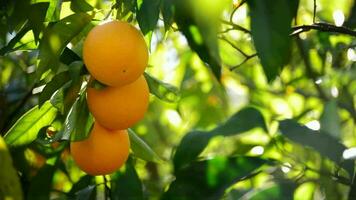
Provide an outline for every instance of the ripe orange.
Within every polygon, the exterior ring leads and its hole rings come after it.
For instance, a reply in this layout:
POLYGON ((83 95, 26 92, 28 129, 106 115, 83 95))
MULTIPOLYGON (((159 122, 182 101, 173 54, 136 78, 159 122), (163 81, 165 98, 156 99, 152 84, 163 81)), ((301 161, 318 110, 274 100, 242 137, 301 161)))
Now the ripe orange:
POLYGON ((109 174, 115 171, 121 167, 126 161, 128 157, 129 153, 130 144, 128 134, 126 130, 117 130, 111 131, 106 129, 99 124, 95 122, 92 130, 89 137, 86 139, 81 141, 71 142, 70 147, 71 153, 74 160, 80 169, 91 175, 102 175, 109 174))
POLYGON ((142 75, 148 63, 148 50, 143 35, 133 26, 126 22, 116 21, 112 21, 95 27, 88 33, 83 46, 83 59, 89 72, 94 78, 107 85, 112 86, 121 86, 132 82, 142 75))
POLYGON ((131 84, 125 85, 121 87, 107 87, 103 89, 96 89, 88 86, 87 93, 87 101, 90 112, 92 113, 97 122, 106 128, 114 130, 117 129, 125 129, 130 127, 143 118, 146 111, 147 111, 149 100, 149 89, 146 81, 143 75, 131 84))

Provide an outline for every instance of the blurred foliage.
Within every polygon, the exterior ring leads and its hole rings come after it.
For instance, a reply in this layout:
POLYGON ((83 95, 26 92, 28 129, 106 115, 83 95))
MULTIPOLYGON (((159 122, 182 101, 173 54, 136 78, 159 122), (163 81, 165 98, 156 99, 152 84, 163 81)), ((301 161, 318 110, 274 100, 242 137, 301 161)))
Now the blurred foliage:
POLYGON ((315 1, 299 0, 208 0, 63 0, 0 0, 0 134, 0 199, 11 197, 15 199, 229 199, 332 199, 356 199, 355 161, 356 155, 356 43, 354 35, 310 29, 292 34, 292 28, 298 25, 322 22, 337 28, 343 25, 352 29, 356 27, 356 2, 352 0, 315 1), (69 152, 69 140, 80 140, 87 137, 93 121, 87 109, 85 90, 89 80, 88 74, 82 61, 82 43, 90 29, 104 20, 125 20, 140 28, 150 48, 150 60, 145 74, 151 93, 149 110, 142 121, 130 129, 131 151, 130 159, 124 167, 111 175, 94 177, 87 175, 76 166, 69 152))

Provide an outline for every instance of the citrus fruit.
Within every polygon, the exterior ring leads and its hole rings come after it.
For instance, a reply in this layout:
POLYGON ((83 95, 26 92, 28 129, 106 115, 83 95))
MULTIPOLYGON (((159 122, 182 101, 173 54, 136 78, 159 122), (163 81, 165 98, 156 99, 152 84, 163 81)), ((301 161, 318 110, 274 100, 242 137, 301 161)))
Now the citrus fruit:
POLYGON ((75 162, 82 170, 91 175, 102 175, 109 174, 115 171, 121 167, 126 161, 128 157, 130 145, 129 138, 128 134, 126 130, 116 130, 112 131, 104 128, 99 123, 95 122, 92 130, 89 137, 87 139, 80 141, 71 142, 70 146, 71 154, 75 162))
POLYGON ((108 87, 101 89, 97 89, 89 86, 87 90, 87 101, 90 112, 92 113, 97 122, 106 128, 114 130, 117 129, 125 129, 130 127, 143 118, 146 111, 147 111, 149 100, 149 89, 146 80, 142 74, 137 80, 129 84, 119 87, 108 87))
POLYGON ((112 21, 95 27, 88 33, 83 45, 83 60, 88 70, 93 77, 103 83, 110 86, 121 86, 132 82, 142 75, 148 63, 148 50, 143 36, 140 31, 130 24, 126 22, 118 21, 112 21))

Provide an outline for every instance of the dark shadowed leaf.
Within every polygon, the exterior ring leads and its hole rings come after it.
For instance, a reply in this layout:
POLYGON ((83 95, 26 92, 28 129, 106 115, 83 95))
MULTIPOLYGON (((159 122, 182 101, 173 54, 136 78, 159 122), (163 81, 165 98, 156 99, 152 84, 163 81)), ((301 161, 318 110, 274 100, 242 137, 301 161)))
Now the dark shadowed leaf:
POLYGON ((72 0, 71 3, 71 7, 70 5, 71 10, 78 13, 83 12, 87 12, 93 10, 93 7, 84 0, 72 0))
POLYGON ((160 99, 164 101, 171 102, 176 102, 179 98, 179 90, 178 88, 174 86, 163 82, 153 77, 147 73, 144 73, 144 75, 148 84, 150 92, 160 99))
POLYGON ((65 63, 63 64, 69 65, 73 62, 75 61, 79 61, 82 60, 74 51, 66 47, 63 51, 60 57, 60 62, 65 63))
POLYGON ((162 1, 161 2, 161 10, 163 18, 165 29, 166 31, 169 30, 173 22, 174 18, 174 8, 175 10, 173 3, 174 0, 164 0, 162 1))
POLYGON ((331 100, 333 101, 326 102, 324 106, 324 110, 320 118, 320 130, 321 130, 336 138, 340 138, 340 120, 338 112, 337 103, 335 100, 331 100))
POLYGON ((144 35, 145 35, 150 32, 153 31, 156 26, 159 16, 159 12, 160 0, 143 0, 142 4, 137 13, 137 20, 139 24, 141 30, 144 35))
POLYGON ((68 71, 64 71, 54 76, 51 81, 46 84, 44 88, 40 94, 39 99, 39 106, 41 106, 48 100, 49 100, 54 93, 56 91, 60 88, 66 83, 71 80, 70 79, 69 73, 68 71))
POLYGON ((243 133, 254 128, 260 127, 266 130, 266 127, 263 116, 261 114, 256 108, 248 107, 241 110, 228 119, 225 123, 221 125, 210 131, 194 131, 189 133, 184 136, 181 142, 176 151, 174 158, 174 164, 176 168, 182 167, 192 161, 195 160, 208 144, 212 137, 221 135, 224 136, 229 136, 237 134, 243 133))
POLYGON ((194 199, 220 199, 228 187, 237 182, 242 178, 250 174, 267 162, 259 157, 215 157, 215 158, 208 160, 193 162, 187 166, 175 172, 176 179, 171 184, 168 191, 164 194, 163 199, 183 199, 187 200, 194 199))
POLYGON ((314 131, 310 129, 305 126, 303 126, 292 120, 285 120, 280 122, 280 129, 283 135, 295 142, 313 149, 320 153, 321 155, 326 157, 338 164, 346 170, 350 175, 353 174, 353 165, 351 161, 346 161, 342 162, 343 153, 347 148, 337 140, 328 134, 322 131, 314 131))
POLYGON ((111 188, 112 199, 116 200, 123 199, 132 199, 139 200, 144 199, 143 196, 143 189, 141 181, 139 178, 137 173, 132 163, 132 161, 130 157, 129 159, 126 163, 124 171, 119 171, 112 175, 112 190, 111 188))
POLYGON ((48 164, 45 164, 38 172, 33 178, 30 185, 29 190, 27 197, 27 199, 32 200, 50 199, 50 193, 52 186, 52 181, 54 173, 56 169, 56 167, 52 165, 48 164))
POLYGON ((55 72, 58 67, 60 56, 62 52, 70 41, 83 30, 86 25, 91 21, 91 17, 87 14, 83 13, 78 13, 69 16, 61 20, 52 26, 48 27, 45 31, 42 39, 40 43, 39 52, 39 57, 40 61, 38 65, 37 74, 37 78, 41 78, 43 73, 50 69, 55 72))
POLYGON ((269 81, 273 80, 281 71, 284 65, 286 65, 289 59, 291 46, 291 37, 289 36, 291 28, 292 19, 296 14, 298 7, 299 0, 251 0, 247 1, 250 10, 251 24, 250 23, 253 41, 265 73, 269 81))
POLYGON ((188 41, 189 46, 193 50, 198 54, 202 61, 208 64, 217 79, 220 80, 221 72, 221 62, 219 53, 218 42, 217 37, 219 29, 219 20, 221 13, 223 7, 225 2, 224 0, 214 0, 210 1, 198 0, 193 1, 187 0, 174 0, 175 16, 175 20, 177 24, 179 29, 184 35, 188 41))
POLYGON ((93 117, 90 113, 87 105, 85 92, 84 93, 80 95, 80 96, 74 103, 66 118, 62 135, 62 139, 66 140, 77 141, 86 139, 89 135, 92 128, 94 122, 94 118, 93 117))
POLYGON ((77 200, 89 200, 94 198, 95 200, 95 197, 93 197, 95 193, 96 185, 90 185, 84 188, 85 189, 79 190, 76 194, 77 200))
POLYGON ((31 29, 28 23, 22 27, 22 28, 16 35, 16 36, 11 39, 6 46, 2 47, 0 50, 0 55, 5 55, 5 54, 13 51, 15 46, 22 38, 27 32, 31 30, 31 29))
POLYGON ((55 118, 57 113, 57 109, 52 106, 50 102, 46 102, 40 109, 36 106, 27 112, 20 118, 16 122, 5 135, 4 139, 6 143, 10 146, 19 146, 26 145, 30 143, 35 140, 40 129, 43 127, 50 125, 55 118))
POLYGON ((49 2, 42 2, 40 3, 32 4, 30 8, 32 12, 28 12, 28 17, 29 23, 32 29, 36 43, 37 42, 39 41, 39 36, 41 32, 44 28, 44 23, 48 7, 49 7, 49 2))
POLYGON ((146 144, 132 129, 128 129, 128 130, 130 141, 131 150, 133 151, 133 155, 138 158, 142 159, 146 161, 157 162, 161 161, 160 157, 151 149, 151 147, 146 144))
MULTIPOLYGON (((75 183, 73 185, 71 189, 68 194, 72 198, 76 196, 76 193, 95 183, 94 177, 89 175, 84 175, 75 183)), ((95 195, 91 195, 91 198, 87 198, 90 199, 95 199, 94 196, 95 195)), ((95 194, 94 191, 92 194, 95 194)))

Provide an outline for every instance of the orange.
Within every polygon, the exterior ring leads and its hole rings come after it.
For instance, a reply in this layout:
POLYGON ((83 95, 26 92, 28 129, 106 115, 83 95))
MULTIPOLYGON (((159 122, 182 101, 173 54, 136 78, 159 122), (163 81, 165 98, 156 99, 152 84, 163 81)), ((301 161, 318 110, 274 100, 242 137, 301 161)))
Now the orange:
POLYGON ((121 167, 126 161, 128 157, 130 145, 129 138, 128 134, 126 130, 117 130, 111 131, 106 129, 99 124, 95 122, 92 130, 89 137, 86 139, 81 141, 71 142, 70 147, 71 153, 73 158, 75 162, 82 170, 91 175, 102 175, 109 174, 115 171, 121 167))
POLYGON ((148 50, 143 35, 133 26, 126 22, 116 21, 113 21, 94 27, 87 36, 83 45, 83 60, 88 70, 93 77, 103 83, 110 86, 121 86, 132 82, 142 75, 148 63, 148 50))
POLYGON ((117 129, 125 129, 130 127, 136 123, 143 118, 146 111, 147 111, 149 100, 149 89, 146 81, 143 75, 131 84, 125 85, 121 87, 108 87, 101 89, 96 89, 88 86, 87 93, 87 101, 90 112, 92 113, 97 122, 106 128, 114 130, 117 129))

